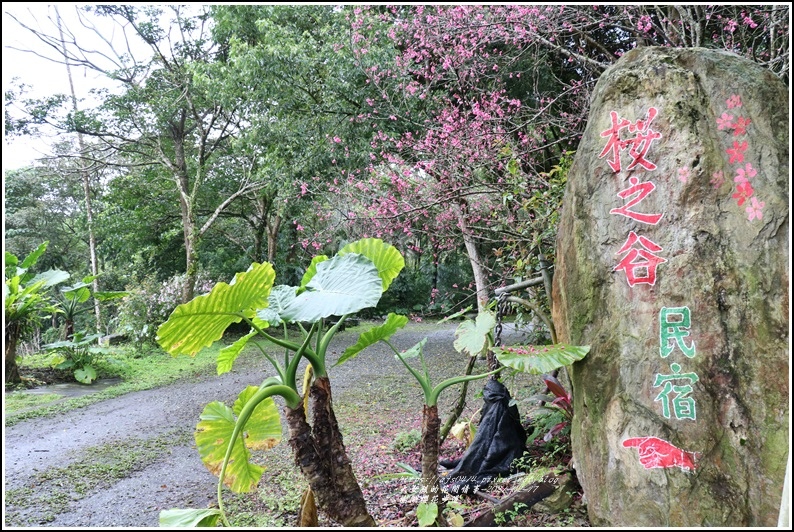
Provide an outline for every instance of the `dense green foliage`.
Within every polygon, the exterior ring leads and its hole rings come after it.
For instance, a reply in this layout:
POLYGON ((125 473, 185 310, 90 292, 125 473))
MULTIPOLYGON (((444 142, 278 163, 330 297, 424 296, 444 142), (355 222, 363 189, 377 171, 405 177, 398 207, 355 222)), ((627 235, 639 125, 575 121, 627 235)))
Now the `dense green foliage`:
MULTIPOLYGON (((125 27, 127 46, 96 50, 77 28, 64 27, 67 42, 61 42, 57 25, 46 27, 18 20, 52 50, 52 59, 96 72, 115 82, 113 89, 101 89, 74 109, 62 93, 30 100, 21 82, 6 89, 5 134, 24 136, 82 133, 84 141, 57 144, 52 158, 4 174, 5 248, 22 257, 47 239, 51 247, 39 266, 67 270, 79 279, 91 274, 83 179, 88 177, 101 290, 129 290, 131 297, 104 310, 103 333, 123 332, 147 341, 175 307, 206 291, 207 283, 227 281, 252 262, 270 262, 279 274, 278 284, 296 285, 313 255, 333 255, 348 242, 365 237, 388 237, 406 258, 406 270, 369 314, 446 314, 476 303, 473 293, 537 275, 539 251, 552 260, 560 204, 568 170, 584 126, 590 89, 602 71, 635 46, 717 46, 751 58, 788 81, 788 6, 602 6, 592 9, 579 6, 298 6, 276 5, 148 6, 102 5, 77 9, 106 36, 125 27)), ((537 305, 548 310, 545 296, 538 294, 537 305)))
POLYGON ((4 319, 5 378, 7 383, 19 383, 20 379, 16 360, 18 343, 40 326, 42 321, 59 311, 50 289, 55 286, 66 281, 69 277, 68 273, 61 270, 49 270, 37 274, 31 271, 47 248, 49 242, 44 242, 22 260, 7 250, 4 255, 4 283, 3 287, 4 319))

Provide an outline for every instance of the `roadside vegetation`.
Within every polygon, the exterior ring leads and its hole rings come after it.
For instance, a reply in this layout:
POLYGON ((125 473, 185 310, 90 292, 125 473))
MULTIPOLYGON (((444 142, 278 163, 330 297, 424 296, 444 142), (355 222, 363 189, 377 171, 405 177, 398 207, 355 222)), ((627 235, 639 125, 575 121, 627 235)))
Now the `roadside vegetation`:
MULTIPOLYGON (((225 346, 220 342, 194 358, 170 356, 157 347, 115 346, 111 349, 112 355, 98 363, 100 379, 117 378, 121 381, 98 392, 72 398, 68 398, 56 393, 33 395, 23 389, 6 392, 4 401, 5 425, 10 426, 22 420, 59 414, 131 392, 145 390, 167 385, 180 380, 195 379, 204 379, 213 374, 218 350, 225 346)), ((35 376, 41 375, 48 381, 67 382, 68 375, 59 374, 51 368, 51 354, 41 353, 20 357, 19 366, 24 385, 35 385, 43 382, 35 376)))

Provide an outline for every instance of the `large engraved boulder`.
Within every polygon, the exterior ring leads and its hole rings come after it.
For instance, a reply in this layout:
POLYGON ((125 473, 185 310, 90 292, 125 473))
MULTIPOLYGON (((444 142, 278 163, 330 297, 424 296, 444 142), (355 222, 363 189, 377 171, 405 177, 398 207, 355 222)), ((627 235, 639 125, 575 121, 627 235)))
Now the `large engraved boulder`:
POLYGON ((572 435, 575 468, 586 497, 591 523, 601 526, 776 526, 789 448, 789 146, 788 89, 772 72, 728 52, 703 49, 640 48, 629 53, 601 76, 593 94, 588 124, 569 174, 557 244, 553 294, 554 323, 561 343, 592 346, 588 356, 570 369, 575 411, 572 435))

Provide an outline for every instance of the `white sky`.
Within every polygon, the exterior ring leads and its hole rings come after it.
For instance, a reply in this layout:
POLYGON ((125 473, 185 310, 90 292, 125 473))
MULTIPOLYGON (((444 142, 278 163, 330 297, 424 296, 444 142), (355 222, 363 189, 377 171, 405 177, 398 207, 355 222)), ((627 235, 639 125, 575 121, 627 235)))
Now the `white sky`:
MULTIPOLYGON (((29 31, 21 27, 9 14, 10 13, 27 25, 57 36, 57 27, 54 22, 56 14, 52 5, 16 2, 3 2, 2 37, 3 46, 2 67, 3 95, 11 87, 12 79, 16 77, 30 88, 23 98, 39 98, 56 94, 70 95, 66 66, 43 59, 34 54, 9 48, 31 49, 51 57, 56 54, 55 50, 43 44, 29 31)), ((35 159, 48 154, 48 144, 46 140, 24 136, 14 139, 9 143, 4 141, 2 162, 4 171, 29 165, 35 159)), ((87 97, 90 88, 109 87, 109 81, 90 69, 72 66, 72 73, 78 98, 87 97)), ((75 15, 75 7, 83 4, 57 3, 64 27, 79 28, 75 15)), ((86 31, 77 37, 91 37, 91 32, 86 31)), ((97 48, 103 44, 97 40, 97 48)))

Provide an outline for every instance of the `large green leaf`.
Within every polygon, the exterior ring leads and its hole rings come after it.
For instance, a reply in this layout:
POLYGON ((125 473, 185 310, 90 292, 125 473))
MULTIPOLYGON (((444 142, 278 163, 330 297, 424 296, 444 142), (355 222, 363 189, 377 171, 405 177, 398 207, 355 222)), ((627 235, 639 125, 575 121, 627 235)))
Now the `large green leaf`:
POLYGON ((310 265, 307 269, 303 276, 299 287, 297 291, 298 294, 304 292, 306 289, 307 284, 308 284, 317 272, 317 265, 329 259, 326 255, 319 255, 313 257, 310 265))
MULTIPOLYGON (((30 269, 38 260, 45 251, 46 251, 49 241, 45 241, 37 247, 37 249, 32 252, 25 257, 19 267, 25 270, 30 269)), ((9 252, 6 252, 6 260, 7 264, 9 263, 8 258, 9 252)), ((15 266, 18 262, 18 258, 14 263, 15 266)), ((14 256, 15 260, 17 258, 14 256)))
POLYGON ((102 302, 116 299, 120 299, 130 294, 126 291, 99 291, 94 293, 94 298, 102 302))
POLYGON ((481 353, 489 344, 489 337, 496 323, 496 317, 494 313, 486 310, 479 313, 474 321, 468 320, 460 324, 455 333, 456 338, 453 344, 454 348, 459 352, 466 352, 471 356, 475 356, 481 353))
POLYGON ((395 247, 376 238, 366 238, 351 243, 345 246, 338 252, 338 256, 344 255, 350 253, 357 253, 365 256, 371 260, 375 265, 383 282, 382 290, 386 291, 392 282, 406 265, 403 257, 395 247))
POLYGON ((70 274, 64 271, 51 269, 47 271, 39 274, 29 280, 29 284, 32 285, 40 281, 44 281, 44 286, 45 288, 53 286, 69 279, 70 274))
POLYGON ((267 308, 262 309, 257 312, 257 317, 275 326, 281 324, 282 321, 281 314, 286 306, 296 297, 296 288, 284 285, 280 285, 273 288, 268 298, 268 304, 267 308))
MULTIPOLYGON (((204 464, 214 475, 219 476, 222 468, 224 457, 236 423, 232 409, 217 400, 208 404, 202 412, 195 434, 195 439, 200 456, 204 464)), ((248 492, 259 480, 265 469, 261 466, 249 463, 250 454, 243 443, 240 437, 234 443, 224 481, 234 492, 248 492)))
MULTIPOLYGON (((255 450, 267 450, 272 448, 280 442, 282 437, 282 427, 278 410, 271 396, 259 403, 245 425, 246 438, 245 442, 247 448, 255 450)), ((238 397, 233 406, 233 413, 238 416, 247 402, 252 398, 260 387, 254 386, 248 386, 238 397)))
POLYGON ((432 502, 422 502, 417 506, 416 513, 419 527, 429 527, 434 524, 438 516, 438 507, 436 503, 432 502))
MULTIPOLYGON (((406 359, 414 358, 422 354, 423 348, 427 341, 427 338, 425 338, 419 342, 412 347, 406 350, 401 352, 399 356, 406 359)), ((394 358, 399 358, 397 354, 394 358)))
POLYGON ((299 295, 283 309, 281 316, 283 320, 314 323, 330 316, 339 316, 354 313, 365 308, 374 307, 378 302, 382 293, 382 283, 375 265, 365 256, 353 252, 342 256, 338 255, 317 265, 317 273, 307 285, 307 290, 299 295))
POLYGON ((86 302, 90 295, 89 288, 92 282, 100 276, 98 275, 90 275, 85 277, 79 282, 73 285, 62 288, 61 291, 66 299, 72 300, 76 300, 80 303, 86 302))
POLYGON ((5 259, 5 267, 10 270, 11 269, 15 270, 19 263, 18 257, 9 251, 4 251, 5 259))
POLYGON ((347 348, 335 364, 337 366, 356 356, 362 351, 368 347, 382 340, 387 340, 398 330, 405 326, 408 321, 407 317, 391 313, 390 312, 385 323, 362 333, 355 344, 347 348))
POLYGON ((159 515, 159 523, 161 527, 215 527, 221 514, 220 509, 210 508, 204 509, 178 509, 162 510, 159 515))
POLYGON ((165 350, 173 355, 182 354, 194 355, 203 348, 220 339, 228 326, 241 321, 244 314, 252 318, 256 309, 265 307, 276 275, 270 263, 254 263, 247 272, 237 274, 231 284, 217 283, 209 294, 199 296, 187 303, 178 306, 166 322, 159 327, 156 340, 165 350))
POLYGON ((258 333, 254 330, 242 337, 230 345, 220 350, 217 357, 217 374, 221 375, 231 370, 234 362, 242 350, 250 339, 258 333))
POLYGON ((74 375, 76 380, 84 384, 89 384, 98 377, 95 369, 92 365, 87 365, 74 371, 74 375))
MULTIPOLYGON (((273 447, 281 439, 281 425, 278 419, 278 411, 272 398, 267 398, 256 407, 247 422, 245 428, 234 442, 223 482, 235 492, 246 492, 256 485, 264 471, 263 467, 249 462, 250 454, 249 449, 261 449, 273 447)), ((210 403, 204 408, 195 432, 195 439, 200 456, 206 467, 215 475, 220 474, 226 452, 236 424, 235 412, 239 412, 250 397, 257 391, 259 387, 248 387, 240 395, 235 403, 234 410, 217 401, 210 403)))
POLYGON ((75 286, 62 289, 62 294, 67 300, 74 301, 77 303, 83 303, 87 301, 90 297, 90 291, 87 286, 75 286))
POLYGON ((590 346, 573 346, 562 344, 541 346, 522 346, 496 347, 492 349, 500 363, 508 367, 530 374, 540 374, 549 373, 561 367, 567 366, 582 359, 589 352, 590 346))

